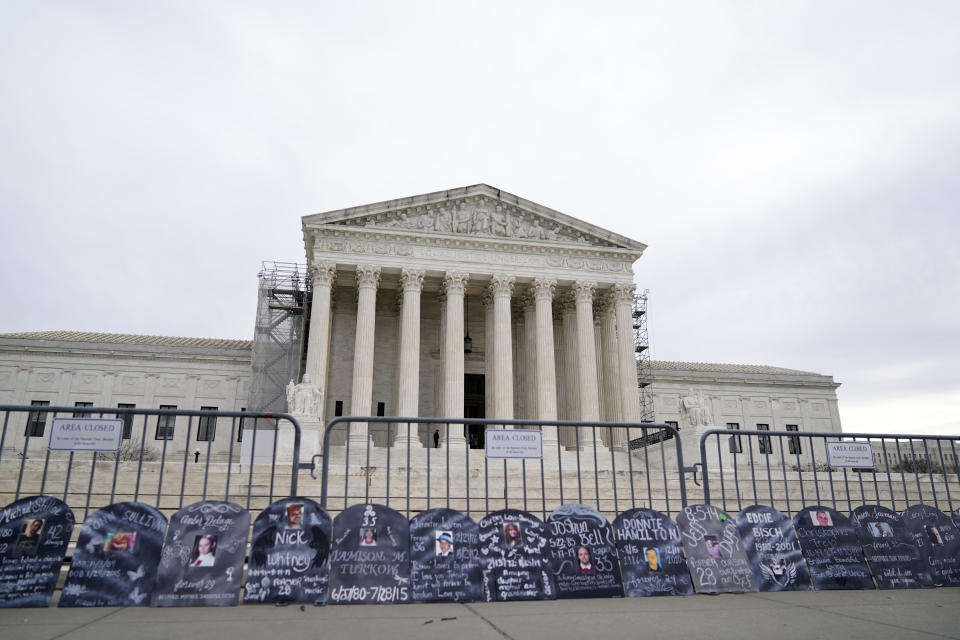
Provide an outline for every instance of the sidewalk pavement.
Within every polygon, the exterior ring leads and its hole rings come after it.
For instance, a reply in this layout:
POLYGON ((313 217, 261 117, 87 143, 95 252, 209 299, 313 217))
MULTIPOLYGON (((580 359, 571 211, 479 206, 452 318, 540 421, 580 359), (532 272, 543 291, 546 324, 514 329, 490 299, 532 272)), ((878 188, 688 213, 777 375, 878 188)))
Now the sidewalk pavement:
POLYGON ((497 603, 397 605, 257 606, 194 608, 161 608, 15 609, 0 610, 0 639, 134 640, 168 638, 183 639, 276 640, 280 638, 325 639, 382 638, 392 640, 540 639, 573 638, 592 640, 596 638, 737 638, 815 639, 960 638, 960 587, 925 590, 796 592, 709 596, 630 598, 497 603))

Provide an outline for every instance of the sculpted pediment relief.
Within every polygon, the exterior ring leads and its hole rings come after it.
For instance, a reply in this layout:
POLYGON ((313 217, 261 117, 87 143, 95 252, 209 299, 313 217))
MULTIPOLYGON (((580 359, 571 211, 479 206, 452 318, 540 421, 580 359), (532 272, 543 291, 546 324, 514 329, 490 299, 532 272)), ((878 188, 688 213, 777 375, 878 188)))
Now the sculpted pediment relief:
POLYGON ((646 245, 483 184, 445 192, 440 192, 313 215, 304 217, 305 230, 341 227, 388 231, 413 232, 418 234, 518 240, 536 243, 570 245, 609 249, 626 249, 641 254, 646 245))

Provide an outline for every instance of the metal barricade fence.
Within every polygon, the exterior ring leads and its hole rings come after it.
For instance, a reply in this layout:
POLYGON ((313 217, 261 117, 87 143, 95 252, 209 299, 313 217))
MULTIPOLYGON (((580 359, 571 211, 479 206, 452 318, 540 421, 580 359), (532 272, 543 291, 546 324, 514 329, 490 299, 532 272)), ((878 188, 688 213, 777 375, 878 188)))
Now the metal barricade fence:
POLYGON ((949 513, 960 505, 960 466, 957 455, 960 450, 960 436, 941 436, 929 435, 709 429, 702 434, 699 445, 703 478, 703 502, 720 506, 726 511, 756 504, 772 506, 790 516, 805 507, 820 504, 846 512, 864 504, 878 504, 899 512, 913 504, 926 503, 949 513), (869 443, 873 467, 831 467, 827 455, 827 443, 869 443))
POLYGON ((300 424, 290 415, 274 413, 93 407, 29 406, 0 405, 0 507, 29 495, 46 494, 62 499, 74 512, 78 525, 93 511, 124 500, 152 504, 168 515, 198 500, 226 500, 244 505, 254 515, 278 498, 297 495, 301 435, 300 424), (122 445, 117 452, 68 451, 52 450, 48 447, 54 417, 123 419, 122 445), (229 441, 223 441, 222 419, 229 419, 229 441), (290 459, 278 459, 278 447, 284 447, 290 459))
POLYGON ((558 506, 575 502, 593 506, 613 519, 620 512, 643 505, 674 515, 687 506, 682 451, 676 428, 668 424, 476 419, 369 417, 337 417, 327 424, 324 435, 321 503, 332 515, 353 504, 372 501, 397 509, 408 517, 435 507, 454 508, 476 519, 502 508, 518 508, 540 514, 544 519, 558 506), (471 447, 463 428, 469 425, 489 429, 538 429, 544 434, 543 455, 538 459, 488 459, 484 449, 471 447), (656 450, 646 447, 646 442, 667 442, 656 450), (627 444, 641 442, 635 449, 627 444))

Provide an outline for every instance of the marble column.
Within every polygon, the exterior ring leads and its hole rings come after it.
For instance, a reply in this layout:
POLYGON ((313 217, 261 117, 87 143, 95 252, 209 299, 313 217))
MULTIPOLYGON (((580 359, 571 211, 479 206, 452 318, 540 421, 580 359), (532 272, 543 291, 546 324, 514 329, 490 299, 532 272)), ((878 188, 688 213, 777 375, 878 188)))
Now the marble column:
MULTIPOLYGON (((464 292, 468 278, 466 273, 446 272, 443 284, 446 297, 445 337, 444 348, 445 362, 444 385, 444 417, 464 418, 464 292)), ((450 445, 457 448, 466 447, 463 424, 450 424, 447 439, 450 445)))
MULTIPOLYGON (((536 340, 535 348, 536 362, 536 396, 537 418, 544 420, 557 420, 556 375, 556 364, 554 354, 554 342, 552 300, 557 280, 539 279, 534 280, 531 288, 535 302, 536 340)), ((542 426, 544 452, 548 454, 556 454, 558 437, 556 426, 542 426)))
MULTIPOLYGON (((602 412, 603 420, 609 422, 622 422, 621 401, 621 390, 619 370, 618 338, 613 296, 606 294, 599 298, 599 314, 601 337, 603 396, 604 402, 602 412)), ((612 429, 605 432, 604 437, 608 440, 608 445, 619 450, 624 448, 626 438, 624 429, 612 429)))
MULTIPOLYGON (((575 292, 569 291, 561 298, 562 330, 563 347, 562 351, 563 367, 565 375, 564 380, 563 406, 565 420, 576 421, 580 420, 579 383, 580 375, 577 351, 576 296, 575 292)), ((574 429, 566 428, 562 430, 564 444, 569 449, 576 449, 576 437, 574 429)))
POLYGON ((632 307, 635 285, 615 285, 613 292, 615 310, 617 334, 617 349, 619 372, 620 399, 621 421, 635 423, 641 420, 636 360, 633 333, 632 307))
POLYGON ((494 275, 489 286, 494 302, 494 347, 496 351, 494 377, 496 379, 492 418, 513 419, 513 365, 511 319, 511 300, 514 278, 503 275, 494 275))
POLYGON ((324 410, 327 403, 327 379, 330 344, 331 310, 331 298, 336 276, 336 265, 330 261, 311 265, 312 298, 309 335, 305 374, 309 374, 313 382, 321 391, 320 416, 315 416, 324 424, 324 410))
POLYGON ((496 395, 495 359, 496 355, 494 331, 494 306, 493 297, 489 290, 482 295, 481 300, 485 310, 484 356, 485 376, 485 417, 489 418, 494 415, 494 399, 496 395))
POLYGON ((520 303, 523 315, 523 371, 522 376, 523 398, 523 411, 522 415, 524 419, 533 420, 539 418, 537 376, 537 331, 536 302, 533 291, 527 290, 520 298, 520 303))
MULTIPOLYGON (((580 420, 586 422, 596 422, 600 419, 599 390, 596 363, 597 358, 595 341, 593 315, 593 299, 596 283, 591 281, 576 281, 573 286, 576 297, 577 351, 580 376, 579 385, 580 420)), ((601 447, 600 434, 596 429, 584 428, 581 431, 581 445, 601 447)))
MULTIPOLYGON (((367 416, 371 414, 375 339, 375 327, 376 295, 380 280, 380 267, 372 265, 356 265, 358 295, 351 403, 350 413, 354 416, 367 416)), ((364 451, 369 441, 368 432, 368 423, 350 423, 350 445, 354 452, 364 451)))
MULTIPOLYGON (((400 333, 400 342, 397 414, 402 417, 415 417, 419 416, 420 368, 420 352, 421 294, 425 270, 403 268, 401 272, 402 302, 400 333)), ((406 424, 396 424, 397 433, 395 444, 399 447, 423 448, 417 435, 417 425, 411 425, 409 437, 406 424)))

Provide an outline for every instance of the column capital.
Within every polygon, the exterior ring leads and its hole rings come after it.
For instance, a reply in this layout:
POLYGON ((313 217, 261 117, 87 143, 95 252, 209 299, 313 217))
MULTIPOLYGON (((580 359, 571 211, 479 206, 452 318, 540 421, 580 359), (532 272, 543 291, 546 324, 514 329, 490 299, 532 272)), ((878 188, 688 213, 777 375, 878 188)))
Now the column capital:
POLYGON ((558 296, 558 304, 561 314, 565 314, 575 312, 576 308, 576 299, 577 295, 575 291, 569 290, 562 293, 558 296))
POLYGON ((551 301, 554 295, 557 283, 557 280, 553 279, 535 278, 530 286, 530 290, 533 294, 535 300, 545 299, 551 301))
POLYGON ((469 277, 468 274, 459 272, 446 272, 443 279, 443 290, 447 295, 454 294, 463 294, 469 277))
POLYGON ((495 297, 508 297, 512 296, 515 277, 502 274, 494 274, 491 278, 489 288, 490 293, 495 297))
POLYGON ((336 279, 336 263, 325 261, 310 265, 310 269, 311 281, 314 286, 321 284, 333 286, 336 279))
POLYGON ((578 303, 583 302, 592 303, 593 298, 597 283, 594 281, 577 280, 571 287, 571 288, 575 295, 576 302, 578 303))
POLYGON ((615 284, 612 289, 612 296, 615 302, 619 302, 628 301, 632 303, 636 288, 636 284, 615 284))
POLYGON ((362 264, 356 266, 357 282, 358 289, 368 288, 377 289, 380 283, 380 278, 381 268, 377 265, 362 264))
POLYGON ((488 287, 480 296, 481 304, 485 307, 492 307, 494 301, 494 297, 488 287))
POLYGON ((518 308, 524 312, 535 310, 536 302, 535 293, 529 288, 521 292, 516 299, 518 308))
POLYGON ((419 269, 403 268, 401 271, 401 283, 403 292, 412 291, 421 291, 425 274, 425 270, 419 269))
POLYGON ((597 316, 613 313, 615 308, 615 295, 609 292, 598 293, 594 298, 594 311, 597 316))

